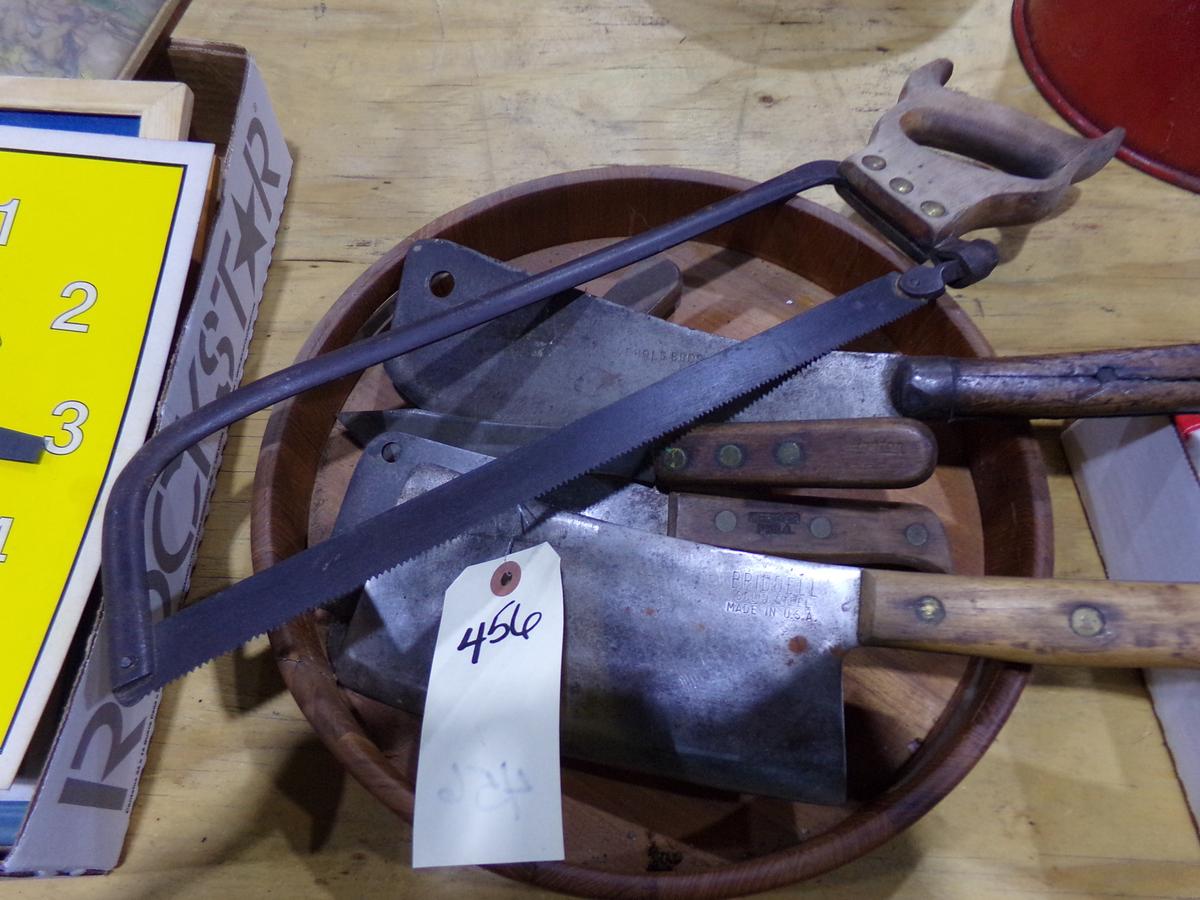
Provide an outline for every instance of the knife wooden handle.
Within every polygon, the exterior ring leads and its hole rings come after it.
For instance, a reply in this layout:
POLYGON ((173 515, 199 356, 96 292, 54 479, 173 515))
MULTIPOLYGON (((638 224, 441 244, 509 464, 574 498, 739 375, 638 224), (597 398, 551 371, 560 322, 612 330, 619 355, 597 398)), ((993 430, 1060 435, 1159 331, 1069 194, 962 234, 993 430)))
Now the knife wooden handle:
POLYGON ((930 572, 950 572, 952 565, 948 541, 941 520, 928 508, 920 504, 812 499, 781 502, 685 493, 671 493, 668 506, 668 534, 696 542, 756 553, 836 564, 891 566, 930 572))
POLYGON ((748 484, 787 487, 819 486, 830 487, 908 487, 928 479, 937 461, 937 442, 928 427, 914 420, 881 418, 795 422, 723 423, 696 427, 673 441, 655 456, 655 479, 662 487, 717 484, 748 484))
POLYGON ((861 643, 910 649, 973 655, 1018 662, 1115 667, 1200 666, 1200 584, 1148 583, 991 577, 935 576, 864 569, 859 634, 861 643))
POLYGON ((900 361, 893 382, 893 403, 899 412, 925 420, 984 415, 1011 415, 1025 418, 1132 415, 1200 411, 1200 343, 1171 346, 999 359, 909 358, 900 361))

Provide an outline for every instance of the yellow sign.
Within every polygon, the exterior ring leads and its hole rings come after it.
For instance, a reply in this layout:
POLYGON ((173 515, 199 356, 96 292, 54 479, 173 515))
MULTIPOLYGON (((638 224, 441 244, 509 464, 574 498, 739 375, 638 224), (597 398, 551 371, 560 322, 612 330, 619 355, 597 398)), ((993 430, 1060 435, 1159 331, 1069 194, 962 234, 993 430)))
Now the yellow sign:
MULTIPOLYGON (((179 309, 180 294, 199 210, 194 197, 184 197, 189 168, 212 155, 189 152, 176 161, 121 158, 152 142, 107 138, 100 141, 124 152, 110 155, 0 148, 0 426, 43 437, 45 451, 37 464, 0 460, 0 753, 10 755, 26 729, 15 726, 21 707, 48 689, 36 679, 56 676, 65 646, 61 631, 68 641, 97 573, 99 531, 107 488, 132 449, 144 439, 179 309)), ((97 137, 83 135, 83 147, 94 148, 97 137)), ((0 129, 0 143, 3 138, 24 129, 0 129)))

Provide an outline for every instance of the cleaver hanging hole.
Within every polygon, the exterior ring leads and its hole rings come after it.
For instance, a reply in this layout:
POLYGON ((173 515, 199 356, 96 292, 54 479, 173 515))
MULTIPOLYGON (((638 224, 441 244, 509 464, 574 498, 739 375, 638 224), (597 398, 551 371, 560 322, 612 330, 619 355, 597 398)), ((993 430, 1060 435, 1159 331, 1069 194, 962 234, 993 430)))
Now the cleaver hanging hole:
POLYGON ((455 286, 455 278, 450 272, 442 270, 434 273, 429 277, 428 287, 431 293, 436 297, 443 299, 449 297, 453 291, 455 286))

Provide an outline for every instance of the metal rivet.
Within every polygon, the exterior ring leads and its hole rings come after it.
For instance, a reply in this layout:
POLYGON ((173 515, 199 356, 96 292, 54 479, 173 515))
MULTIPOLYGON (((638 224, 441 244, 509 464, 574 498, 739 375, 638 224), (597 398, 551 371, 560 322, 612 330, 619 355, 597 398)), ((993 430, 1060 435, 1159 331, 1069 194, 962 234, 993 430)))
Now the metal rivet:
POLYGON ((909 180, 898 177, 892 179, 889 183, 891 189, 900 194, 907 194, 913 191, 913 185, 909 180))
POLYGON ((819 539, 824 539, 829 537, 832 533, 833 529, 832 523, 827 517, 819 516, 813 518, 809 524, 809 531, 812 536, 819 539))
POLYGON ((728 468, 735 468, 741 466, 744 459, 744 455, 742 450, 738 445, 732 444, 725 444, 720 447, 717 452, 717 460, 721 466, 728 468))
POLYGON ((862 162, 865 168, 877 171, 886 168, 886 161, 883 157, 876 155, 868 155, 863 157, 862 162))
POLYGON ((714 519, 714 523, 717 530, 726 533, 733 531, 737 525, 737 517, 735 513, 729 510, 722 510, 715 515, 714 519))
POLYGON ((921 211, 930 217, 937 218, 946 215, 946 209, 944 205, 936 201, 925 201, 920 204, 921 211))
POLYGON ((928 529, 923 525, 919 523, 913 523, 906 528, 904 534, 906 540, 911 546, 920 547, 927 543, 929 536, 928 529))
POLYGON ((932 596, 923 596, 917 602, 915 608, 916 615, 919 621, 928 624, 937 624, 945 618, 945 610, 941 601, 932 596))
POLYGON ((1097 608, 1086 605, 1082 605, 1073 609, 1068 620, 1072 631, 1079 636, 1090 638, 1100 635, 1104 629, 1105 621, 1102 613, 1097 608))
POLYGON ((796 441, 786 441, 781 443, 776 447, 775 454, 776 459, 781 465, 790 466, 801 464, 804 459, 804 451, 796 441))
POLYGON ((135 661, 133 657, 129 656, 122 656, 119 661, 120 668, 124 669, 128 669, 133 666, 135 661))
POLYGON ((679 470, 683 468, 687 465, 688 461, 687 453, 680 447, 668 447, 662 453, 661 458, 664 466, 669 470, 679 470))
POLYGON ((392 442, 386 442, 380 450, 380 455, 386 462, 393 463, 397 461, 401 456, 402 448, 398 443, 392 442))

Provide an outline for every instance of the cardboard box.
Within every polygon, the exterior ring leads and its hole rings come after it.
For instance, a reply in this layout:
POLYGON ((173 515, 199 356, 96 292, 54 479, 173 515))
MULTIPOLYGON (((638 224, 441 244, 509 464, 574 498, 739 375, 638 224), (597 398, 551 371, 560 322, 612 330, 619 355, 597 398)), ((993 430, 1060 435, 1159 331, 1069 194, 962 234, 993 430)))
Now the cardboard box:
MULTIPOLYGON (((218 156, 217 200, 207 227, 202 260, 190 284, 172 361, 164 381, 156 427, 162 427, 234 388, 240 381, 291 174, 291 159, 257 68, 243 49, 231 45, 175 40, 149 78, 186 82, 195 95, 191 138, 216 144, 218 156)), ((81 651, 81 661, 65 704, 50 704, 47 711, 62 710, 55 730, 45 721, 44 761, 14 843, 0 863, 0 875, 13 876, 102 873, 118 864, 160 700, 157 693, 128 708, 116 703, 109 686, 108 645, 102 610, 81 651)), ((162 476, 152 496, 146 535, 155 601, 170 610, 185 596, 226 436, 222 433, 193 448, 162 476)))

